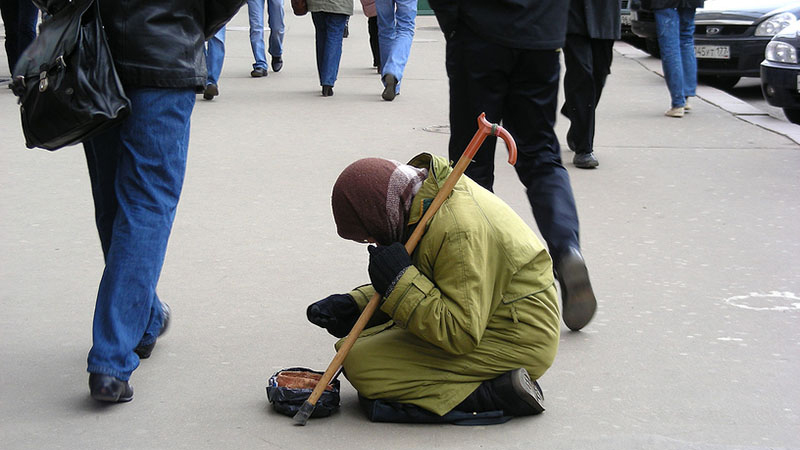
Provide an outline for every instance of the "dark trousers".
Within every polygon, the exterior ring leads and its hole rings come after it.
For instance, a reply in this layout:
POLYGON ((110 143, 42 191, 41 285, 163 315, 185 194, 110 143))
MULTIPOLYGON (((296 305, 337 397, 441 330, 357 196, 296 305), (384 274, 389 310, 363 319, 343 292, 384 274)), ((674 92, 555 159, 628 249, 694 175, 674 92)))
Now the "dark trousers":
POLYGON ((13 73, 14 67, 20 55, 34 39, 36 35, 36 26, 39 10, 30 0, 0 0, 0 10, 5 28, 5 48, 10 71, 13 73))
MULTIPOLYGON (((518 159, 515 169, 526 190, 538 227, 554 258, 569 247, 579 248, 578 217, 568 174, 561 161, 559 143, 554 131, 560 70, 559 53, 555 50, 536 50, 512 49, 486 41, 462 24, 447 42, 446 63, 450 86, 450 128, 449 156, 454 162, 458 160, 476 131, 478 114, 485 111, 487 120, 496 123, 501 122, 514 138, 518 148, 518 159)), ((488 136, 466 171, 467 175, 485 188, 492 190, 494 178, 494 165, 496 138, 488 136)))
POLYGON ((595 113, 606 79, 610 72, 613 54, 613 40, 601 39, 592 39, 587 36, 568 33, 564 50, 566 70, 564 81, 565 101, 561 111, 570 121, 570 126, 567 135, 567 142, 570 148, 577 153, 586 153, 593 152, 593 144, 595 129, 595 113))
POLYGON ((378 34, 377 15, 372 17, 368 17, 368 25, 369 39, 371 51, 373 59, 373 67, 380 67, 380 51, 378 34))

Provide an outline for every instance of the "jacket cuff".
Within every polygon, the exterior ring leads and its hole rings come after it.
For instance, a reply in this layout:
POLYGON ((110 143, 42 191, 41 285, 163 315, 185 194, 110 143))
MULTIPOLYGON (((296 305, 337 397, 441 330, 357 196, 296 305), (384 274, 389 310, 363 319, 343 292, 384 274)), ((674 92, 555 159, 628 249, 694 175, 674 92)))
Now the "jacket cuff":
POLYGON ((381 310, 391 316, 397 326, 403 328, 407 328, 409 322, 414 312, 419 305, 436 286, 425 276, 416 269, 412 264, 403 274, 397 282, 393 290, 381 306, 381 310))

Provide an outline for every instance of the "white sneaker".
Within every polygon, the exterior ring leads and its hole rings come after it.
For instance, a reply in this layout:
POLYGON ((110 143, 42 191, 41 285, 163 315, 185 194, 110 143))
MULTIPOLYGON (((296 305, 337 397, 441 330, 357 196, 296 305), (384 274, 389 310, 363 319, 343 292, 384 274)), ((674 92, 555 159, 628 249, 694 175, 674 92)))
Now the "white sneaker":
POLYGON ((667 116, 671 117, 680 118, 684 116, 684 107, 673 107, 668 110, 664 113, 666 117, 667 116))
POLYGON ((686 97, 685 100, 684 110, 685 112, 689 112, 692 108, 689 103, 689 97, 686 97))

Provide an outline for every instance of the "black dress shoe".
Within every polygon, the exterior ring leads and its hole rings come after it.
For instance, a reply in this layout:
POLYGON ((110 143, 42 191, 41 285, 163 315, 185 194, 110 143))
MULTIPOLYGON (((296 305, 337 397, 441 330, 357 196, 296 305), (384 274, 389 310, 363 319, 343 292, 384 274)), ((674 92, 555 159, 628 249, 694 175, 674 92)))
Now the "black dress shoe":
MULTIPOLYGON (((133 351, 138 355, 140 359, 146 359, 150 357, 153 350, 155 346, 157 341, 153 341, 151 344, 143 345, 138 345, 133 351)), ((163 302, 161 304, 162 308, 162 312, 163 318, 162 326, 159 333, 159 337, 163 335, 167 330, 170 324, 171 310, 169 306, 163 302)))
POLYGON ((283 65, 283 61, 281 56, 273 56, 271 61, 271 65, 274 72, 278 72, 282 69, 283 65))
POLYGON ((132 401, 134 390, 128 381, 124 381, 110 375, 90 373, 89 380, 90 391, 92 398, 98 401, 117 403, 132 401))
POLYGON ((576 167, 580 168, 589 169, 597 167, 599 164, 599 162, 592 152, 587 153, 576 153, 573 159, 573 163, 576 167))
POLYGON ((333 96, 334 94, 333 90, 333 86, 327 85, 323 85, 322 88, 322 96, 327 97, 333 96))
POLYGON ((250 76, 256 78, 269 76, 268 75, 267 69, 263 68, 257 68, 253 70, 252 70, 250 74, 250 76))
POLYGON ((396 88, 398 81, 396 77, 392 74, 388 74, 384 76, 385 87, 382 93, 382 98, 387 101, 391 101, 395 98, 396 94, 396 88))
POLYGON ((218 85, 214 84, 207 84, 204 91, 203 96, 204 100, 212 100, 215 96, 219 95, 218 85))
POLYGON ((585 262, 579 250, 575 248, 571 248, 561 255, 557 261, 555 274, 560 284, 562 301, 562 316, 567 327, 574 331, 578 331, 590 322, 597 308, 596 298, 593 292, 585 262))
POLYGON ((502 410, 505 416, 523 416, 541 414, 544 410, 544 397, 541 389, 536 381, 532 381, 527 371, 523 367, 505 373, 495 379, 483 381, 465 400, 453 409, 466 412, 481 412, 502 410))

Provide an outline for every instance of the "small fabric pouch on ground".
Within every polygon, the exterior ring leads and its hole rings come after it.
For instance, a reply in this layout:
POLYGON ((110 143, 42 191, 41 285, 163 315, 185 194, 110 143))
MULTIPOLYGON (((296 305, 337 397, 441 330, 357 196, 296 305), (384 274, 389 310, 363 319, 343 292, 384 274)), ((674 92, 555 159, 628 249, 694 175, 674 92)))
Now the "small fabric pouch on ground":
POLYGON ((55 15, 42 23, 38 36, 22 54, 14 69, 12 89, 19 98, 22 126, 28 148, 38 147, 51 150, 79 143, 118 123, 130 113, 130 101, 126 96, 116 71, 100 18, 99 7, 96 0, 76 0, 57 11, 55 15))
MULTIPOLYGON (((317 382, 324 373, 306 368, 295 367, 281 370, 272 375, 269 380, 266 389, 267 397, 276 412, 289 416, 294 416, 311 394, 317 382)), ((333 379, 316 403, 311 418, 327 417, 339 409, 340 405, 340 383, 338 379, 333 379)))

